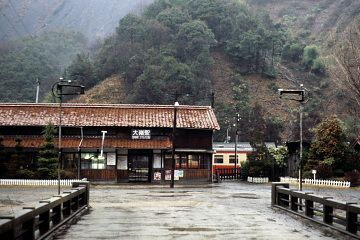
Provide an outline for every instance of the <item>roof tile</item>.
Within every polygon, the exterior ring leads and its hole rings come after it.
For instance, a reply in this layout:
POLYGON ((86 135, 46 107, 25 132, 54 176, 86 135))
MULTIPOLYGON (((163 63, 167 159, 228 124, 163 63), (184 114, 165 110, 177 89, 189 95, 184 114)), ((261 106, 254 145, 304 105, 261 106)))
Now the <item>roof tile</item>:
MULTIPOLYGON (((61 118, 63 126, 111 126, 134 127, 173 127, 174 106, 170 105, 153 105, 109 104, 86 104, 64 103, 62 105, 61 118)), ((50 120, 53 124, 58 125, 60 117, 60 109, 59 104, 50 104, 42 103, 38 104, 26 103, 0 103, 0 126, 46 126, 50 120)), ((192 128, 218 130, 219 126, 213 110, 210 106, 178 106, 177 127, 182 128, 192 128)))

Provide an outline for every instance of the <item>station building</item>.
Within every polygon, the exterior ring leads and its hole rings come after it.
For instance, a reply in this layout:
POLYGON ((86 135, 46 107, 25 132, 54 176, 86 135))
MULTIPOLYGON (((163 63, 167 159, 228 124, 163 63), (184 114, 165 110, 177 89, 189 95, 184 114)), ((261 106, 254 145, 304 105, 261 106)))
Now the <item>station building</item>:
POLYGON ((60 110, 59 104, 7 103, 0 103, 0 135, 4 136, 3 144, 8 152, 15 151, 16 138, 21 137, 26 156, 26 167, 35 169, 39 151, 43 148, 44 141, 42 134, 44 127, 51 121, 56 127, 61 123, 61 135, 58 139, 57 147, 61 139, 61 168, 68 169, 73 169, 78 172, 78 178, 87 178, 91 181, 130 182, 165 182, 171 180, 172 158, 172 149, 175 149, 175 157, 176 167, 174 173, 176 181, 212 181, 213 131, 220 129, 212 108, 208 106, 183 106, 175 107, 171 105, 138 105, 116 104, 83 104, 63 103, 60 110), (175 115, 176 119, 175 134, 173 138, 175 115))

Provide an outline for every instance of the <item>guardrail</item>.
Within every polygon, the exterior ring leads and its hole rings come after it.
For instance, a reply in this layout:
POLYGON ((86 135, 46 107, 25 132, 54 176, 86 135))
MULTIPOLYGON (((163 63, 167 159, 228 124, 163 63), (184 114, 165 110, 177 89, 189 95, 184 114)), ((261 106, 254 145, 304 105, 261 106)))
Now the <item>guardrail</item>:
MULTIPOLYGON (((38 186, 47 185, 58 185, 58 180, 54 179, 0 179, 0 185, 40 185, 38 186)), ((79 179, 60 179, 60 185, 67 186, 72 186, 72 182, 79 181, 81 180, 79 179)))
POLYGON ((360 232, 360 206, 353 202, 344 202, 332 199, 332 197, 324 197, 308 192, 303 192, 295 190, 291 190, 289 187, 289 183, 272 183, 272 199, 271 206, 276 207, 310 220, 326 226, 355 238, 360 239, 359 230, 360 232))
POLYGON ((89 191, 90 183, 87 181, 78 181, 72 183, 71 191, 65 192, 60 195, 56 195, 46 200, 42 200, 34 207, 25 207, 21 211, 15 212, 13 216, 0 216, 0 239, 24 239, 29 240, 42 239, 46 237, 64 223, 68 221, 81 212, 89 206, 89 191))
MULTIPOLYGON (((303 179, 303 183, 305 184, 318 185, 328 186, 343 187, 350 187, 351 183, 347 181, 339 181, 329 180, 311 179, 303 179)), ((280 182, 298 183, 299 182, 299 178, 284 177, 280 177, 280 182)))

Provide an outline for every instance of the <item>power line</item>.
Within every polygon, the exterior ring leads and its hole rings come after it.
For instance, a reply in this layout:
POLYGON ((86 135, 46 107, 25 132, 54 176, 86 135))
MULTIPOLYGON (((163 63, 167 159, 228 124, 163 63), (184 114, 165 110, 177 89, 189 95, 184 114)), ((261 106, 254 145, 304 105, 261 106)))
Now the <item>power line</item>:
MULTIPOLYGON (((13 4, 10 0, 10 5, 23 27, 28 35, 29 38, 26 38, 26 36, 22 36, 19 32, 14 24, 5 13, 3 10, 3 16, 4 16, 20 39, 30 51, 34 58, 43 63, 42 65, 44 66, 51 71, 52 71, 57 68, 55 64, 51 61, 47 55, 45 53, 42 57, 44 58, 40 58, 40 56, 31 46, 27 40, 29 40, 34 46, 37 44, 36 41, 25 25, 13 4), (46 61, 45 63, 42 59, 43 59, 47 60, 46 61), (52 68, 49 67, 50 64, 52 68)), ((0 10, 1 11, 4 9, 2 8, 0 10)))
POLYGON ((28 34, 33 42, 35 43, 35 41, 33 37, 28 30, 20 17, 17 11, 14 7, 11 1, 11 0, 9 1, 12 8, 15 13, 20 21, 25 30, 28 34))

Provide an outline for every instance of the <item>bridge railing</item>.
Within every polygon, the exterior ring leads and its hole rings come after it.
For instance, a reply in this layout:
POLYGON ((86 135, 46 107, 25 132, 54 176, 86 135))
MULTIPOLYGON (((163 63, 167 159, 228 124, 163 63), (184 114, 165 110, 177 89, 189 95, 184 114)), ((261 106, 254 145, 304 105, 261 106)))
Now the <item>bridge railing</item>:
POLYGON ((289 183, 272 183, 272 201, 271 203, 272 207, 276 207, 287 211, 291 213, 316 222, 346 234, 355 238, 360 239, 359 230, 360 232, 360 205, 355 205, 358 203, 352 202, 345 202, 332 199, 332 197, 325 197, 314 194, 310 192, 305 192, 289 189, 289 183))
POLYGON ((16 212, 11 216, 0 216, 0 239, 23 239, 32 240, 44 238, 59 227, 63 223, 68 221, 89 206, 89 187, 90 185, 88 181, 80 181, 76 182, 73 182, 71 190, 59 195, 56 195, 46 200, 42 200, 35 207, 24 207, 23 210, 16 212))

